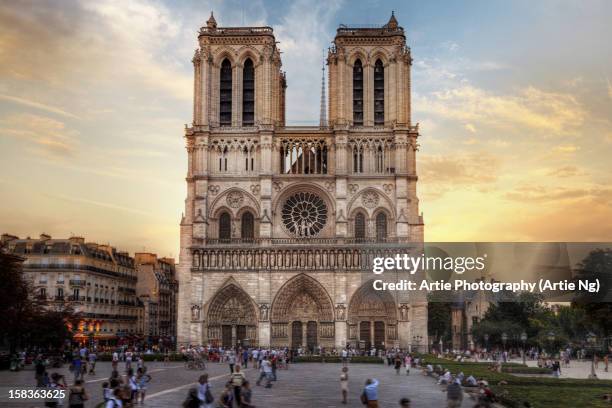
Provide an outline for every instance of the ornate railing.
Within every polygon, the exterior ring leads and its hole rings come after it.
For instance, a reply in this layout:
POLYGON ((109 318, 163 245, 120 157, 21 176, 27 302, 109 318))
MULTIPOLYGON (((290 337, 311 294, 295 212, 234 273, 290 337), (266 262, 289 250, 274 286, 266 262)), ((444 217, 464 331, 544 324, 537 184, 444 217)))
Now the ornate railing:
MULTIPOLYGON (((221 270, 244 271, 269 270, 323 270, 327 271, 340 270, 360 272, 371 270, 374 258, 387 257, 394 257, 398 252, 398 247, 389 246, 377 247, 372 245, 364 246, 339 246, 335 244, 319 245, 310 244, 309 246, 299 247, 245 247, 231 248, 214 247, 192 248, 192 271, 221 270)), ((408 252, 417 248, 410 246, 402 246, 402 252, 408 252)))
POLYGON ((194 249, 200 246, 204 247, 213 246, 240 246, 244 245, 251 246, 264 246, 297 245, 309 246, 326 245, 380 245, 382 248, 391 244, 409 244, 413 243, 408 237, 389 237, 381 239, 375 238, 357 238, 351 237, 349 238, 241 238, 221 239, 211 238, 196 240, 194 249))

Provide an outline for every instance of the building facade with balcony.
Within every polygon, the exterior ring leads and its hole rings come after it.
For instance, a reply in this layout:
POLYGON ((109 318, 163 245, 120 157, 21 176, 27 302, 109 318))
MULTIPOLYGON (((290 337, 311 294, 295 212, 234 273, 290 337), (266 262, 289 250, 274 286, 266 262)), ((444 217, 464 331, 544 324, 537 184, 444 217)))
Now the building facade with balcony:
POLYGON ((361 348, 424 347, 427 343, 427 303, 424 294, 373 290, 373 278, 391 281, 414 278, 399 270, 376 276, 370 271, 373 257, 409 252, 421 253, 424 225, 417 196, 416 158, 418 129, 411 121, 410 72, 412 60, 403 29, 392 14, 388 23, 377 27, 339 27, 327 57, 328 98, 322 97, 320 125, 295 127, 285 125, 285 92, 288 82, 281 68, 280 52, 271 27, 219 27, 212 15, 198 35, 199 46, 194 55, 194 87, 193 124, 185 130, 188 158, 186 210, 181 221, 181 247, 177 274, 179 282, 178 343, 232 345, 249 343, 267 347, 339 348, 348 345, 361 348))
POLYGON ((1 237, 10 252, 25 259, 23 267, 25 277, 32 283, 35 296, 47 302, 48 308, 69 304, 81 318, 78 327, 74 328, 76 341, 95 341, 114 342, 123 337, 140 335, 137 322, 140 307, 136 297, 137 272, 134 263, 134 259, 125 252, 121 252, 110 246, 93 243, 86 243, 83 237, 73 237, 66 239, 55 239, 43 233, 38 239, 23 239, 5 234, 1 237))
POLYGON ((178 299, 178 284, 176 277, 175 263, 173 258, 158 258, 156 254, 148 253, 136 253, 134 258, 136 267, 138 271, 138 281, 136 289, 136 293, 144 308, 144 317, 143 334, 153 341, 175 342, 176 338, 177 305, 178 299))

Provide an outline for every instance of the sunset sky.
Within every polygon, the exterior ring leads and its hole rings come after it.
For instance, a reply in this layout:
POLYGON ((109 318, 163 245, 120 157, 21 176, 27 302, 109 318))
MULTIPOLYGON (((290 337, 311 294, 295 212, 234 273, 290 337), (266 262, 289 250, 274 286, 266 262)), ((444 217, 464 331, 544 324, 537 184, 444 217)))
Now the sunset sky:
POLYGON ((612 241, 612 1, 373 1, 365 2, 333 1, 226 1, 158 2, 90 1, 33 1, 3 2, 0 9, 0 232, 33 237, 45 232, 59 238, 75 234, 133 252, 142 250, 177 256, 179 242, 178 229, 185 196, 186 155, 182 127, 191 121, 193 51, 197 45, 196 34, 213 9, 219 25, 271 25, 280 44, 283 66, 288 75, 287 124, 318 124, 322 53, 331 44, 338 24, 384 24, 393 10, 400 24, 405 28, 413 57, 413 122, 420 122, 419 194, 426 225, 426 241, 612 241))

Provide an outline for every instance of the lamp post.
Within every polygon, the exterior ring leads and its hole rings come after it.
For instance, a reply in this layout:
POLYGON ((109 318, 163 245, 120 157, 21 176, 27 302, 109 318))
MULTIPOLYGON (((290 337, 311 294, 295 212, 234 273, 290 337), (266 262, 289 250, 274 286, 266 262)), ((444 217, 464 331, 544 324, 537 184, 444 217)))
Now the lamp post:
POLYGON ((527 339, 527 335, 526 332, 523 331, 520 336, 523 346, 523 352, 522 350, 523 356, 523 365, 526 365, 526 355, 525 344, 527 339))
POLYGON ((595 334, 591 332, 590 331, 587 335, 587 341, 591 346, 593 352, 591 368, 591 372, 589 376, 587 377, 590 379, 596 379, 598 378, 595 371, 595 347, 596 341, 597 339, 595 334))

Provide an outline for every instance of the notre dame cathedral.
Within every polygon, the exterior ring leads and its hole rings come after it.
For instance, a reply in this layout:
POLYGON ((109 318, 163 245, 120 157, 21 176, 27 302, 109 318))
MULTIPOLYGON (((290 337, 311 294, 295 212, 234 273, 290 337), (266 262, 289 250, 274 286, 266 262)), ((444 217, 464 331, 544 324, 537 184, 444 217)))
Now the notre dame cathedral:
POLYGON ((411 123, 411 57, 404 31, 393 14, 387 24, 376 27, 340 26, 327 56, 328 100, 322 96, 320 126, 285 126, 285 96, 288 80, 281 68, 281 56, 272 27, 219 27, 212 15, 198 35, 199 46, 194 55, 193 125, 186 128, 185 137, 188 155, 187 196, 180 231, 178 344, 245 345, 268 347, 339 348, 349 345, 360 349, 399 347, 423 350, 427 345, 427 303, 424 294, 373 290, 373 279, 392 281, 407 278, 398 270, 374 276, 370 266, 374 257, 422 250, 424 227, 416 191, 416 158, 418 127, 411 123))

